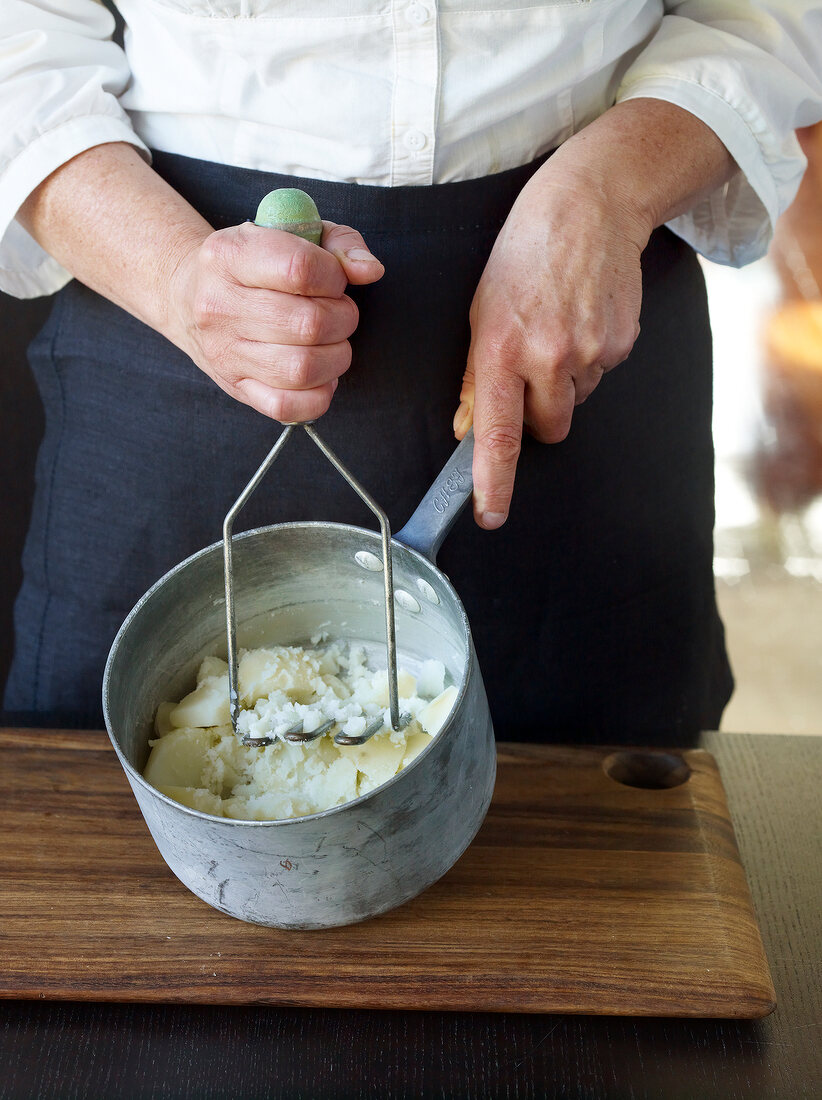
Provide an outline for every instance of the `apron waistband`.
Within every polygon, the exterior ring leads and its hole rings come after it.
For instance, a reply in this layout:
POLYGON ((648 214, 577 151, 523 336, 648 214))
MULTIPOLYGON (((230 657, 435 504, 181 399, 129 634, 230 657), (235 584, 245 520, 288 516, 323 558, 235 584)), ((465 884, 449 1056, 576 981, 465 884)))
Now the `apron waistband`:
POLYGON ((466 220, 472 228, 503 223, 517 194, 534 173, 551 156, 550 152, 525 165, 482 178, 423 186, 389 187, 312 179, 221 164, 153 150, 153 168, 217 229, 253 219, 258 203, 269 191, 281 187, 298 187, 312 196, 323 218, 350 225, 365 233, 438 232, 466 228, 466 220))

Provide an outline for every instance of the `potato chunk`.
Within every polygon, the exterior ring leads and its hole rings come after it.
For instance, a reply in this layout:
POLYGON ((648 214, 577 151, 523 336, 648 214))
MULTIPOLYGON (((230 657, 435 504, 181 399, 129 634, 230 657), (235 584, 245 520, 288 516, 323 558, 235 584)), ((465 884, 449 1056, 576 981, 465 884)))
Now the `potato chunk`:
POLYGON ((176 729, 154 743, 146 767, 143 773, 148 782, 157 787, 188 787, 197 788, 203 786, 201 778, 207 752, 215 740, 210 730, 195 728, 176 729))
POLYGON ((340 754, 353 762, 357 769, 370 780, 370 788, 381 784, 395 775, 400 767, 406 748, 405 737, 397 738, 398 744, 392 739, 390 730, 380 732, 362 745, 340 746, 340 754))
POLYGON ((174 728, 196 727, 203 728, 225 725, 230 722, 228 672, 214 676, 207 676, 200 681, 195 689, 181 700, 168 716, 168 720, 174 728))
MULTIPOLYGON (((306 651, 297 651, 293 648, 275 647, 269 649, 256 649, 243 654, 239 663, 238 673, 240 698, 244 706, 251 707, 261 698, 267 697, 274 691, 283 691, 293 702, 308 703, 313 699, 317 690, 319 675, 319 663, 316 656, 306 651)), ((324 685, 320 682, 321 690, 324 685)))
POLYGON ((219 817, 224 816, 222 806, 223 801, 220 796, 213 794, 208 789, 158 784, 157 790, 185 806, 219 817))
POLYGON ((429 735, 436 735, 444 725, 452 710, 457 696, 457 686, 450 685, 420 711, 418 715, 419 723, 429 735))
POLYGON ((417 721, 409 725, 406 748, 401 767, 404 768, 433 740, 433 736, 420 727, 417 721))

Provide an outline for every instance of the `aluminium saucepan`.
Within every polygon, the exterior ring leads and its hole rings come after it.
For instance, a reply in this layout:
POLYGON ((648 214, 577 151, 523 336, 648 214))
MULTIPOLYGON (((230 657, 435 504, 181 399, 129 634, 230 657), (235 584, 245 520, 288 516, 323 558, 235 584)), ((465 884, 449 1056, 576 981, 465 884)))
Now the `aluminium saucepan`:
MULTIPOLYGON (((466 615, 453 586, 435 564, 435 554, 471 492, 472 436, 462 441, 405 526, 392 541, 398 661, 413 674, 425 659, 439 659, 459 693, 449 719, 423 752, 392 779, 356 800, 314 815, 275 821, 243 821, 220 818, 181 805, 154 789, 142 776, 157 706, 164 700, 180 698, 194 686, 196 669, 207 654, 226 654, 223 543, 214 543, 173 568, 141 598, 124 622, 111 648, 103 681, 103 705, 108 732, 157 847, 172 871, 191 891, 216 908, 241 920, 287 928, 321 928, 348 924, 379 914, 414 897, 446 873, 469 845, 485 817, 494 787, 496 756, 491 717, 466 615)), ((381 535, 361 527, 316 522, 279 524, 249 531, 232 538, 238 646, 305 644, 319 632, 364 644, 377 665, 385 665, 386 630, 381 535)))

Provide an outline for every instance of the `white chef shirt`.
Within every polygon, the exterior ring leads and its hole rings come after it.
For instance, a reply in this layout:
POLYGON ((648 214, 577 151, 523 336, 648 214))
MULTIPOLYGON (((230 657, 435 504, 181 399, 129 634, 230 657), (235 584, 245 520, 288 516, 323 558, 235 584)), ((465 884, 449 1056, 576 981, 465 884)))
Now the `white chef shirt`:
POLYGON ((69 274, 40 248, 13 218, 21 203, 43 179, 68 159, 97 144, 125 140, 145 153, 151 148, 230 164, 315 178, 390 186, 421 185, 480 177, 528 162, 569 137, 617 101, 641 96, 668 100, 689 110, 715 131, 742 169, 734 178, 670 227, 712 260, 740 265, 763 254, 776 218, 792 200, 805 164, 792 130, 822 118, 822 3, 805 0, 296 0, 116 0, 126 24, 125 53, 110 41, 114 20, 97 0, 0 0, 0 289, 21 297, 50 293, 68 281, 69 274))

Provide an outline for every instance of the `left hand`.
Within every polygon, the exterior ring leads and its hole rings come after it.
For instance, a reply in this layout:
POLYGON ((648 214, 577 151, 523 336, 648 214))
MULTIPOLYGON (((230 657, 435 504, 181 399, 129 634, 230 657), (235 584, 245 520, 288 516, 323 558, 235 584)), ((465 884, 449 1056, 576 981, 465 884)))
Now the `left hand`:
POLYGON ((454 430, 460 439, 474 422, 474 506, 477 523, 489 531, 503 525, 509 512, 524 423, 539 442, 561 442, 569 432, 574 407, 591 395, 604 373, 626 359, 639 333, 641 294, 640 256, 653 227, 621 197, 609 191, 608 182, 567 171, 557 153, 532 178, 520 194, 497 239, 472 302, 470 317, 472 337, 454 430))

